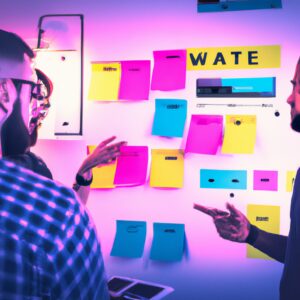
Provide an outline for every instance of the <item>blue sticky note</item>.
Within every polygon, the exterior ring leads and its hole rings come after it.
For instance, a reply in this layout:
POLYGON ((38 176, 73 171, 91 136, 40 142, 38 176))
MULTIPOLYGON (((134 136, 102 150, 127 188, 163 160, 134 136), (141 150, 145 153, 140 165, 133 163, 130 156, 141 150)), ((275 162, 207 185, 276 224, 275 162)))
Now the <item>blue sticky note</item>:
POLYGON ((131 258, 140 258, 143 254, 144 247, 146 236, 146 222, 142 221, 135 221, 117 220, 117 229, 115 238, 113 246, 111 252, 110 256, 115 256, 131 258))
POLYGON ((167 137, 182 137, 184 132, 185 123, 187 114, 187 101, 180 99, 156 99, 155 104, 155 113, 153 125, 152 130, 152 135, 164 136, 167 137))
POLYGON ((282 1, 280 0, 230 0, 210 2, 206 1, 198 0, 198 13, 209 12, 231 11, 250 10, 263 9, 267 9, 282 8, 282 1))
POLYGON ((200 188, 226 189, 247 189, 247 170, 220 170, 204 169, 200 169, 200 188))
POLYGON ((160 223, 154 223, 153 226, 154 235, 151 250, 150 257, 152 260, 169 261, 180 261, 183 256, 185 240, 185 233, 184 224, 160 223))

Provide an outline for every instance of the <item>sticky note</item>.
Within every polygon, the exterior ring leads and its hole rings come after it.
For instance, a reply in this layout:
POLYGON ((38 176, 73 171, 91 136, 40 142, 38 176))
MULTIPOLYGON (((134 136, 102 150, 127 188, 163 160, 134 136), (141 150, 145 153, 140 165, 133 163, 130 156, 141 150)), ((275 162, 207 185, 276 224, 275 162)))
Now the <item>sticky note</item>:
POLYGON ((183 188, 184 168, 183 150, 158 149, 152 149, 151 153, 152 153, 151 167, 150 178, 150 187, 173 188, 183 188))
POLYGON ((92 74, 89 93, 88 99, 95 101, 95 100, 102 101, 118 101, 118 96, 120 83, 121 71, 121 64, 117 62, 113 63, 92 63, 92 74))
POLYGON ((120 155, 117 160, 117 165, 114 182, 114 185, 119 186, 132 186, 141 185, 145 183, 147 174, 148 158, 148 146, 122 146, 120 150, 120 155))
POLYGON ((223 121, 223 116, 219 115, 192 115, 188 135, 185 150, 185 152, 188 152, 204 154, 209 154, 216 155, 218 148, 222 144, 223 121))
POLYGON ((204 169, 200 169, 200 188, 226 189, 239 189, 243 190, 247 189, 247 170, 222 170, 204 169))
POLYGON ((157 51, 153 51, 154 61, 154 66, 152 76, 151 89, 154 90, 168 91, 181 89, 185 89, 186 77, 186 49, 182 50, 171 50, 157 51))
MULTIPOLYGON (((276 234, 280 234, 280 206, 256 205, 247 205, 247 217, 251 224, 252 224, 265 231, 276 234)), ((247 258, 259 258, 270 259, 270 257, 260 251, 249 245, 247 245, 247 258)))
POLYGON ((160 223, 153 223, 153 229, 154 235, 150 255, 150 259, 155 260, 172 262, 174 261, 178 261, 182 260, 183 255, 184 251, 185 237, 185 233, 184 224, 160 223))
POLYGON ((155 104, 155 112, 153 124, 152 129, 152 135, 155 135, 169 137, 181 137, 183 136, 186 119, 187 111, 187 101, 180 99, 156 99, 155 104))
POLYGON ((282 0, 198 0, 198 13, 213 12, 222 12, 248 10, 265 9, 269 9, 282 8, 282 0))
POLYGON ((286 191, 288 192, 292 192, 293 190, 293 188, 296 176, 296 171, 287 171, 286 178, 286 191))
MULTIPOLYGON (((93 181, 91 185, 91 189, 114 188, 115 187, 114 183, 114 179, 116 170, 116 162, 113 163, 108 165, 107 165, 99 167, 96 167, 92 169, 93 179, 93 181)), ((88 153, 89 153, 93 152, 96 147, 97 146, 88 146, 88 153)))
POLYGON ((119 94, 119 100, 148 100, 149 96, 150 84, 150 60, 142 60, 140 61, 121 61, 121 78, 119 94))
POLYGON ((254 170, 253 175, 254 180, 253 189, 256 190, 275 191, 279 190, 278 189, 278 172, 276 171, 270 171, 254 170))
POLYGON ((117 227, 116 234, 110 256, 116 256, 130 258, 138 258, 143 255, 144 247, 146 236, 146 222, 142 221, 136 221, 116 220, 117 227))
POLYGON ((254 153, 254 151, 256 140, 256 115, 226 115, 225 135, 223 140, 222 151, 223 154, 250 154, 254 153))

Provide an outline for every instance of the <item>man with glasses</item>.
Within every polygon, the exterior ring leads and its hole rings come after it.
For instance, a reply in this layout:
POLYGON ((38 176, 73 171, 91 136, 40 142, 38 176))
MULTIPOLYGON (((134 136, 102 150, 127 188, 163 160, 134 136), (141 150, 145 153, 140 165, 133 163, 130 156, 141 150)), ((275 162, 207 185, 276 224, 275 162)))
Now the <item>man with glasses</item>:
MULTIPOLYGON (((94 226, 85 208, 75 195, 73 190, 21 167, 4 159, 0 159, 0 299, 12 300, 19 299, 94 299, 105 300, 109 299, 102 255, 94 226)), ((30 136, 28 128, 29 117, 28 113, 30 100, 36 83, 36 74, 32 66, 34 54, 25 42, 15 34, 0 30, 0 128, 4 143, 1 148, 6 151, 9 144, 15 154, 22 154, 30 145, 30 136)), ((120 150, 121 143, 108 145, 114 138, 103 141, 99 149, 105 154, 101 156, 103 164, 116 158, 120 150)), ((92 157, 85 166, 93 165, 95 161, 92 157)))
MULTIPOLYGON (((215 225, 220 236, 225 239, 236 242, 247 243, 268 255, 278 261, 285 264, 280 285, 280 300, 300 300, 300 206, 300 169, 298 169, 294 185, 294 189, 292 198, 290 215, 291 221, 289 235, 285 236, 270 233, 262 230, 251 224, 241 211, 237 209, 231 204, 227 203, 228 212, 213 208, 203 206, 195 203, 194 208, 212 217, 215 225)), ((291 128, 300 133, 300 59, 299 57, 294 77, 292 81, 292 91, 286 102, 291 106, 291 128)))

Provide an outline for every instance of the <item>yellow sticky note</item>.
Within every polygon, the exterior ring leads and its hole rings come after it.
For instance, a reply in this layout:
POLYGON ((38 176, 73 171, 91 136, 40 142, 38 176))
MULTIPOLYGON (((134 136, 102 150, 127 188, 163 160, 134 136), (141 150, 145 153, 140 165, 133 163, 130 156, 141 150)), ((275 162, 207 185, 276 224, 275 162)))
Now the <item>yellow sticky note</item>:
POLYGON ((222 146, 222 154, 250 154, 254 153, 254 149, 256 140, 256 115, 226 115, 225 133, 224 138, 222 146))
POLYGON ((151 169, 150 178, 150 187, 175 188, 183 188, 184 166, 183 150, 157 149, 152 149, 151 153, 152 153, 151 169))
POLYGON ((292 192, 293 188, 296 175, 296 171, 287 171, 286 186, 286 191, 288 192, 292 192))
POLYGON ((235 69, 280 68, 281 47, 278 45, 267 45, 263 46, 218 47, 198 48, 187 48, 187 70, 212 70, 235 69))
MULTIPOLYGON (((115 162, 115 163, 104 166, 93 168, 92 172, 93 174, 93 181, 90 188, 94 189, 109 188, 113 188, 115 187, 114 183, 114 179, 116 170, 117 162, 115 162)), ((88 146, 88 149, 89 153, 93 152, 96 147, 97 146, 88 146)))
MULTIPOLYGON (((256 205, 248 205, 247 210, 247 216, 250 223, 265 231, 270 232, 276 234, 280 234, 280 206, 256 205)), ((270 257, 260 251, 249 245, 247 245, 247 258, 258 258, 271 259, 270 257)))
POLYGON ((118 101, 118 96, 120 83, 121 73, 121 63, 92 63, 92 76, 90 86, 89 94, 88 99, 96 101, 118 101))

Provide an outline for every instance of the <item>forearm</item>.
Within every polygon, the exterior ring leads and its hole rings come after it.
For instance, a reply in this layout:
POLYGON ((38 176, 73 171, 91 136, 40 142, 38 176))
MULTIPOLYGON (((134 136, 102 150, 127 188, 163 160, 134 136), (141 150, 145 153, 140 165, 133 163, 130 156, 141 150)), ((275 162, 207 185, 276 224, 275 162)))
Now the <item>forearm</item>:
POLYGON ((246 242, 269 256, 274 259, 282 263, 284 263, 287 244, 287 237, 282 235, 275 234, 264 231, 252 225, 251 226, 249 237, 251 237, 246 240, 246 242))

